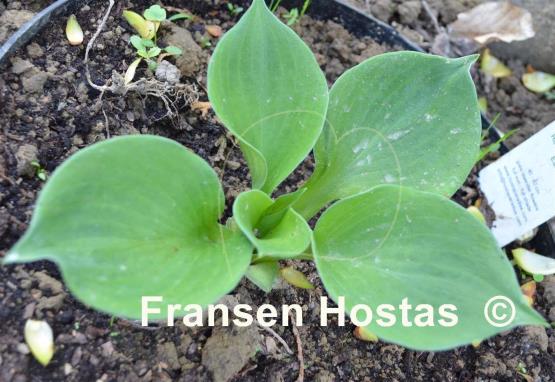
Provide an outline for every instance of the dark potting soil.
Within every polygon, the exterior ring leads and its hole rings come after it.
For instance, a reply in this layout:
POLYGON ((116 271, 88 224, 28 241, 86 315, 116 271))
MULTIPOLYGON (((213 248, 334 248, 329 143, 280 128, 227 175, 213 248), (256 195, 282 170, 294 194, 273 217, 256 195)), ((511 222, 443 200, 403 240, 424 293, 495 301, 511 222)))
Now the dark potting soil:
MULTIPOLYGON (((474 76, 476 81, 479 95, 487 98, 488 106, 487 117, 491 120, 499 114, 499 118, 495 126, 503 132, 507 132, 513 129, 519 130, 505 142, 510 149, 514 147, 555 120, 555 101, 537 95, 525 88, 521 80, 522 75, 526 70, 526 65, 534 66, 535 62, 524 62, 517 60, 511 60, 505 63, 514 72, 511 76, 497 80, 493 80, 478 72, 474 76)), ((391 24, 402 33, 423 47, 428 48, 433 46, 437 33, 429 15, 422 4, 422 0, 347 0, 353 5, 363 11, 374 16, 383 21, 391 24)), ((490 0, 426 0, 431 12, 442 28, 456 20, 457 14, 490 0)), ((534 19, 542 15, 533 15, 534 19)))
MULTIPOLYGON (((332 321, 328 327, 319 327, 319 297, 326 294, 311 263, 291 262, 317 286, 313 291, 300 290, 283 284, 267 295, 245 280, 224 300, 229 306, 239 302, 257 306, 267 302, 275 306, 298 303, 303 307, 305 320, 297 338, 290 327, 277 326, 273 328, 292 350, 291 355, 273 334, 258 328, 141 328, 135 323, 111 317, 87 308, 73 297, 63 285, 57 268, 48 261, 30 264, 0 267, 0 381, 127 381, 192 380, 293 381, 298 375, 297 340, 304 351, 305 380, 325 381, 344 380, 420 380, 425 381, 518 380, 523 366, 529 375, 543 381, 555 381, 555 337, 553 331, 537 327, 520 328, 485 341, 477 348, 469 346, 446 352, 434 353, 416 352, 386 343, 364 343, 352 337, 353 326, 339 327, 332 321), (23 339, 23 326, 26 318, 47 319, 55 333, 56 353, 50 365, 44 369, 29 355, 23 339)), ((228 206, 237 194, 249 187, 248 169, 233 139, 210 111, 205 115, 183 100, 178 101, 179 118, 167 118, 164 103, 152 98, 144 99, 136 95, 100 94, 86 83, 83 60, 85 46, 70 47, 63 34, 65 18, 54 21, 3 68, 0 77, 0 249, 2 254, 22 235, 29 221, 37 194, 43 184, 35 175, 30 162, 35 159, 50 173, 72 153, 109 136, 146 133, 169 137, 187 146, 210 163, 222 177, 228 206)), ((330 83, 348 68, 372 56, 395 48, 379 45, 369 39, 356 39, 337 23, 316 21, 306 16, 295 28, 312 48, 330 83)), ((196 46, 190 48, 197 54, 181 68, 188 73, 181 81, 197 88, 196 97, 205 102, 206 65, 211 50, 218 40, 205 33, 205 25, 220 25, 225 32, 235 23, 224 2, 198 1, 169 1, 164 4, 187 8, 200 17, 192 21, 179 21, 178 25, 188 31, 174 29, 173 33, 191 33, 196 46)), ((151 5, 147 0, 118 1, 91 54, 91 72, 94 83, 102 84, 116 71, 123 74, 134 53, 126 43, 131 31, 120 15, 123 8, 141 10, 151 5)), ((102 16, 107 2, 98 1, 77 11, 77 16, 88 41, 102 16)), ((536 308, 547 317, 555 302, 555 277, 549 277, 539 285, 536 308)), ((468 206, 480 197, 474 172, 455 199, 468 206)), ((282 191, 294 190, 312 171, 312 161, 309 157, 282 187, 282 191)), ((502 89, 511 97, 520 89, 512 91, 500 82, 491 86, 502 89)), ((146 70, 140 69, 138 76, 149 76, 146 70)), ((520 114, 520 118, 533 118, 532 114, 520 114)))

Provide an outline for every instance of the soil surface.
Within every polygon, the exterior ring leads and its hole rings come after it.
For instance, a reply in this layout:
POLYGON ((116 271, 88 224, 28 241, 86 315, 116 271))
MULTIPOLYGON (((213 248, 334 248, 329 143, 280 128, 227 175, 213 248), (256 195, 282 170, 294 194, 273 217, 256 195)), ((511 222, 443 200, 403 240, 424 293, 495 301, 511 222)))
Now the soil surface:
MULTIPOLYGON (((486 114, 491 121, 498 113, 500 116, 495 126, 503 132, 507 132, 513 129, 518 129, 517 133, 506 141, 507 146, 511 148, 517 145, 555 120, 555 112, 554 101, 533 93, 526 89, 520 80, 526 69, 526 65, 537 66, 533 61, 524 62, 520 60, 511 59, 504 63, 512 70, 513 75, 499 80, 493 80, 480 73, 476 73, 475 77, 478 87, 479 96, 485 96, 488 101, 488 109, 486 114)), ((430 10, 429 14, 419 0, 347 0, 353 5, 363 11, 391 24, 403 34, 413 41, 425 48, 435 50, 439 53, 447 53, 438 32, 433 23, 432 17, 438 21, 440 28, 444 28, 450 23, 456 20, 458 14, 488 0, 427 0, 430 10)), ((534 19, 539 16, 544 17, 543 15, 533 15, 534 19)))
MULTIPOLYGON (((56 267, 48 261, 0 268, 0 381, 153 381, 180 380, 294 381, 299 373, 297 345, 303 348, 306 381, 409 381, 555 381, 555 330, 536 327, 520 328, 485 341, 477 347, 470 346, 447 352, 416 352, 383 342, 367 343, 353 338, 353 326, 339 327, 334 321, 327 327, 319 326, 319 299, 325 292, 312 263, 292 262, 317 288, 309 292, 283 284, 267 295, 245 280, 224 301, 228 306, 244 302, 255 307, 267 302, 275 306, 298 303, 303 307, 305 320, 296 337, 291 327, 274 326, 275 334, 254 326, 247 328, 141 328, 137 323, 110 317, 85 307, 68 292, 56 267), (26 318, 46 319, 55 333, 56 354, 45 369, 32 358, 22 336, 26 318), (289 345, 290 352, 277 338, 289 345)), ((107 92, 102 96, 87 83, 83 61, 85 46, 69 47, 64 37, 65 19, 54 20, 1 71, 0 88, 0 257, 25 232, 42 181, 36 176, 35 160, 49 174, 73 152, 114 135, 150 133, 170 137, 195 151, 222 175, 228 207, 239 192, 249 188, 249 173, 236 143, 210 110, 203 110, 196 101, 206 102, 206 65, 217 39, 206 32, 206 25, 219 25, 225 33, 236 21, 222 1, 187 1, 187 9, 200 17, 162 26, 162 41, 180 40, 188 58, 173 63, 179 67, 187 93, 175 100, 176 115, 170 116, 162 100, 130 93, 124 96, 107 92)), ((488 98, 491 116, 502 110, 498 128, 522 128, 509 142, 514 145, 555 118, 552 103, 525 90, 516 76, 492 82, 473 70, 480 92, 488 98)), ((304 18, 294 28, 313 50, 330 83, 347 69, 371 56, 396 49, 378 44, 367 38, 359 40, 337 23, 304 18)), ((144 10, 151 2, 119 0, 91 52, 90 70, 93 82, 100 86, 115 73, 123 73, 134 56, 127 42, 132 31, 120 16, 123 9, 144 10)), ((401 4, 414 2, 375 1, 370 3, 388 4, 393 10, 382 18, 421 36, 423 45, 433 42, 433 29, 421 10, 413 17, 400 10, 401 4)), ((551 321, 555 321, 555 277, 547 277, 538 286, 535 308, 551 321)), ((85 33, 85 43, 91 38, 105 10, 106 1, 99 1, 74 11, 85 33)), ((455 199, 465 206, 475 203, 480 197, 474 171, 455 199)), ((282 187, 281 192, 294 190, 312 172, 312 158, 308 158, 282 187)), ((48 1, 0 2, 2 15, 9 10, 37 10, 48 1)), ((429 0, 430 5, 440 10, 440 23, 451 21, 460 10, 429 0)), ((509 63, 517 75, 524 70, 524 64, 517 61, 509 63)), ((142 67, 136 75, 156 78, 142 67)), ((474 2, 448 1, 464 8, 474 2)), ((184 2, 168 1, 164 4, 177 7, 184 2)))

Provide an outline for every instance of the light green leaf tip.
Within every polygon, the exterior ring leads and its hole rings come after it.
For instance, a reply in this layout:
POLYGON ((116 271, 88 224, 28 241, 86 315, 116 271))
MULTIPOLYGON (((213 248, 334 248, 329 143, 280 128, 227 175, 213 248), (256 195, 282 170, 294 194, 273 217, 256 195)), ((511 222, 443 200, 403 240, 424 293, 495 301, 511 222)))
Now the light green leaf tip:
MULTIPOLYGON (((417 350, 436 351, 469 344, 476 339, 481 340, 518 325, 545 325, 543 318, 528 305, 521 292, 512 267, 506 256, 500 249, 487 227, 460 206, 440 195, 392 185, 381 185, 367 192, 337 202, 324 213, 316 225, 313 237, 313 250, 317 268, 328 294, 337 302, 340 296, 344 296, 347 313, 357 304, 364 304, 373 308, 374 316, 368 329, 381 339, 417 350), (497 296, 504 296, 512 300, 516 310, 514 320, 504 327, 493 326, 486 319, 484 311, 488 300, 497 296), (390 328, 378 324, 377 306, 388 303, 395 307, 397 320, 390 328), (453 327, 444 327, 438 321, 445 318, 438 311, 443 304, 455 304, 458 321, 453 327), (419 304, 430 304, 433 308, 433 326, 417 326, 416 322, 427 323, 416 309, 419 304), (399 306, 406 297, 412 309, 407 316, 413 326, 403 326, 399 306)), ((510 310, 503 310, 499 305, 497 315, 510 317, 510 310)), ((491 320, 493 312, 489 311, 491 320)))
POLYGON ((247 278, 262 290, 267 293, 268 293, 272 290, 274 283, 278 276, 280 267, 277 261, 268 261, 260 263, 251 265, 248 269, 246 276, 247 278))
POLYGON ((254 188, 270 193, 281 183, 310 152, 322 130, 328 102, 328 90, 325 78, 312 52, 296 34, 273 15, 262 0, 255 0, 249 9, 232 29, 225 34, 217 46, 208 67, 208 93, 210 101, 218 117, 239 140, 251 172, 254 188))
MULTIPOLYGON (((163 296, 166 302, 205 305, 213 303, 234 288, 247 271, 252 255, 252 246, 243 235, 218 224, 224 205, 224 196, 217 176, 206 162, 174 141, 154 136, 125 136, 98 143, 76 153, 56 170, 40 194, 29 229, 10 251, 5 259, 7 263, 32 261, 47 259, 57 263, 70 290, 83 302, 100 310, 123 317, 138 318, 141 313, 141 296, 163 296)), ((150 318, 164 317, 166 313, 163 308, 161 313, 150 318)))
POLYGON ((307 278, 303 273, 295 269, 294 267, 289 266, 284 268, 280 269, 280 274, 285 281, 294 286, 298 288, 305 289, 314 289, 314 286, 307 278))
POLYGON ((266 232, 261 232, 258 228, 261 221, 265 216, 266 211, 272 212, 272 208, 274 201, 266 194, 258 190, 252 190, 243 193, 238 196, 233 206, 233 214, 235 221, 242 231, 257 249, 256 259, 280 259, 293 257, 300 254, 309 247, 311 239, 311 232, 310 228, 304 219, 296 212, 289 208, 285 210, 280 220, 273 222, 273 226, 266 232))
POLYGON ((475 88, 468 70, 478 56, 453 59, 415 52, 404 51, 383 54, 369 59, 346 72, 336 81, 331 90, 326 125, 315 147, 316 168, 314 173, 305 186, 307 191, 294 207, 306 218, 310 218, 329 202, 369 190, 376 185, 393 183, 450 196, 460 187, 471 169, 478 154, 481 136, 481 123, 475 88))

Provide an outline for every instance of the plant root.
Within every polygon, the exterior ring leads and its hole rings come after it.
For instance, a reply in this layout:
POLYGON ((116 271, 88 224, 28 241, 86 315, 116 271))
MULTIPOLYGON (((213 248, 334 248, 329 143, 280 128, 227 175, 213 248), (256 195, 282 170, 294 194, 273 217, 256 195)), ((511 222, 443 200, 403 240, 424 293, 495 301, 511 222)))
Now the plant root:
MULTIPOLYGON (((296 381, 299 382, 303 382, 304 380, 304 359, 302 347, 302 344, 299 332, 295 324, 292 325, 292 330, 296 340, 297 348, 297 356, 299 364, 299 372, 298 377, 296 381)), ((294 318, 291 312, 289 312, 290 319, 294 322, 294 318)))
POLYGON ((271 335, 279 342, 280 342, 288 355, 292 355, 294 354, 286 342, 279 334, 269 327, 266 327, 259 325, 259 327, 267 332, 271 335))
MULTIPOLYGON (((171 84, 166 82, 160 81, 155 78, 142 78, 134 82, 126 84, 123 75, 115 71, 112 72, 112 78, 102 85, 99 85, 93 82, 90 72, 89 65, 89 54, 97 38, 105 26, 110 13, 115 3, 114 0, 109 0, 109 4, 105 13, 96 31, 88 43, 86 48, 84 61, 85 67, 85 76, 90 86, 100 92, 99 100, 107 92, 112 94, 124 96, 130 93, 134 93, 145 99, 149 97, 153 97, 161 100, 165 107, 167 113, 158 119, 163 119, 167 117, 174 120, 178 117, 178 105, 180 101, 187 105, 192 105, 198 101, 198 92, 196 86, 191 84, 171 84)), ((108 121, 106 115, 103 110, 106 121, 107 136, 109 136, 108 121)))

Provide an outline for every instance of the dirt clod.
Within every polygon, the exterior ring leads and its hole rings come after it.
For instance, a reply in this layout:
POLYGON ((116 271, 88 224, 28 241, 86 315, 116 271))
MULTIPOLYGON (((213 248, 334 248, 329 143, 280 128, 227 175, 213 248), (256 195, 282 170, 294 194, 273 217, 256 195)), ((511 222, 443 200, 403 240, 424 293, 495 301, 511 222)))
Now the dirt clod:
POLYGON ((33 17, 35 13, 25 10, 15 10, 6 10, 0 14, 0 43, 4 42, 10 35, 12 33, 19 28, 33 17))
POLYGON ((545 278, 540 284, 541 288, 543 288, 544 292, 544 296, 550 306, 555 306, 555 275, 551 275, 546 277, 545 278))
POLYGON ((195 41, 189 31, 173 23, 168 23, 164 25, 168 31, 163 40, 169 45, 175 46, 181 49, 183 53, 176 59, 176 64, 183 76, 193 76, 200 68, 204 53, 199 45, 195 41))
POLYGON ((16 171, 19 176, 33 176, 35 169, 32 164, 32 162, 37 160, 38 149, 35 145, 31 144, 22 144, 17 150, 15 155, 17 163, 16 171))
POLYGON ((38 280, 39 284, 39 288, 43 290, 49 290, 53 294, 59 294, 64 293, 62 283, 54 278, 50 276, 44 271, 40 271, 33 274, 34 279, 38 280))
POLYGON ((480 374, 489 377, 494 377, 498 376, 502 377, 506 375, 507 369, 506 365, 493 354, 491 353, 486 353, 479 358, 476 365, 480 374))
POLYGON ((538 347, 542 351, 547 351, 549 339, 544 328, 540 326, 527 326, 522 330, 526 340, 530 342, 533 345, 538 347))
POLYGON ((389 0, 376 0, 370 9, 372 14, 381 20, 387 22, 392 16, 395 11, 393 3, 389 0))
POLYGON ((238 327, 232 325, 228 327, 215 327, 211 336, 207 341, 202 353, 202 364, 211 372, 214 382, 224 382, 229 380, 241 370, 251 357, 255 355, 259 348, 259 337, 256 326, 238 327))
POLYGON ((417 19, 420 13, 422 8, 420 0, 413 0, 409 1, 406 1, 399 5, 398 10, 400 17, 402 23, 409 24, 414 23, 417 19))
POLYGON ((40 312, 43 310, 52 310, 56 311, 60 309, 62 306, 65 298, 65 294, 60 294, 55 296, 47 297, 41 297, 36 307, 36 312, 40 312))
POLYGON ((40 70, 36 68, 32 68, 26 72, 22 78, 22 85, 25 91, 29 93, 39 93, 43 92, 44 86, 49 77, 49 74, 40 70))
POLYGON ((15 57, 11 59, 12 66, 11 71, 15 74, 21 74, 25 72, 34 68, 33 64, 27 60, 22 59, 19 57, 15 57))
POLYGON ((27 53, 31 58, 39 58, 43 56, 44 52, 43 48, 39 45, 37 43, 34 42, 30 44, 26 47, 27 53))
POLYGON ((181 367, 178 357, 177 349, 173 342, 167 342, 157 346, 157 353, 159 361, 165 363, 170 369, 175 370, 179 370, 181 367))
POLYGON ((155 74, 156 78, 160 81, 166 82, 170 84, 177 84, 181 77, 181 71, 176 66, 165 60, 162 60, 158 65, 155 74))

